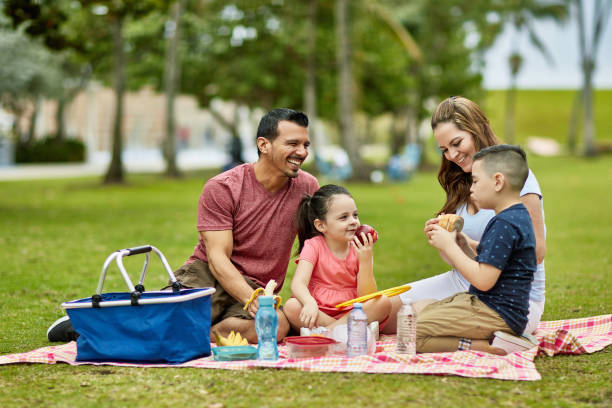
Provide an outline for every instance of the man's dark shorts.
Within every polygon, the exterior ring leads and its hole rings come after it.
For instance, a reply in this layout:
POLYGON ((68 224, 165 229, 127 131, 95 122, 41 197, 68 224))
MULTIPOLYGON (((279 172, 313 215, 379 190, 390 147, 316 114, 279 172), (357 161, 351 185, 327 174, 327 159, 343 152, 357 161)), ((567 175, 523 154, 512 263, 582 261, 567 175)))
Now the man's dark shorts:
MULTIPOLYGON (((185 264, 176 270, 174 273, 178 281, 186 288, 191 288, 214 287, 216 290, 211 299, 212 306, 211 315, 211 321, 213 325, 230 317, 236 317, 244 319, 253 319, 243 308, 243 304, 231 296, 219 283, 212 274, 208 264, 197 259, 191 263, 185 264)), ((248 278, 244 277, 245 281, 254 289, 260 287, 248 278)))

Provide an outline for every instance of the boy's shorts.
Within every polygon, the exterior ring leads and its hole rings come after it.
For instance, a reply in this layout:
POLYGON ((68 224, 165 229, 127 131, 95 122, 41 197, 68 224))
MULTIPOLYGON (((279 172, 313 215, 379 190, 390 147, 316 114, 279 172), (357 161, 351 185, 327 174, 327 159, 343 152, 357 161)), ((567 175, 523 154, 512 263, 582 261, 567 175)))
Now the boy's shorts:
POLYGON ((456 349, 459 338, 488 340, 495 331, 503 331, 510 334, 514 334, 507 324, 499 314, 484 303, 474 294, 462 292, 432 303, 424 307, 417 315, 417 351, 422 352, 438 351, 446 346, 450 349, 456 349))
MULTIPOLYGON (((248 312, 243 309, 244 305, 231 296, 219 283, 213 275, 208 265, 209 264, 197 259, 192 262, 184 264, 174 272, 176 278, 185 288, 191 288, 214 287, 216 290, 211 299, 211 324, 213 325, 230 317, 236 317, 244 319, 252 319, 248 312)), ((249 279, 243 276, 246 282, 254 289, 261 287, 249 279)), ((164 289, 172 287, 168 286, 164 289)))

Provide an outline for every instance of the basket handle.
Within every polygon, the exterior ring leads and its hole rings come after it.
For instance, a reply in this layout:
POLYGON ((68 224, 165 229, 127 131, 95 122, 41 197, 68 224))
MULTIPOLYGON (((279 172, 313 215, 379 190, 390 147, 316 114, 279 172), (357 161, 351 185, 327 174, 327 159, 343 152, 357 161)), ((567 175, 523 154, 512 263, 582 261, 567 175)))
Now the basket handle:
POLYGON ((118 251, 127 251, 129 252, 123 256, 129 256, 133 255, 146 253, 151 252, 153 247, 150 245, 143 245, 145 246, 141 246, 130 248, 118 251))
POLYGON ((144 288, 143 284, 150 258, 150 252, 156 253, 167 272, 174 292, 178 292, 182 285, 177 281, 164 255, 155 247, 151 245, 146 245, 118 250, 109 255, 104 263, 95 296, 91 297, 95 307, 96 300, 100 298, 102 291, 108 268, 114 259, 124 280, 132 296, 132 305, 138 304, 138 300, 140 293, 144 292, 144 288), (137 254, 146 254, 146 256, 139 282, 136 286, 134 286, 126 271, 121 258, 137 254))

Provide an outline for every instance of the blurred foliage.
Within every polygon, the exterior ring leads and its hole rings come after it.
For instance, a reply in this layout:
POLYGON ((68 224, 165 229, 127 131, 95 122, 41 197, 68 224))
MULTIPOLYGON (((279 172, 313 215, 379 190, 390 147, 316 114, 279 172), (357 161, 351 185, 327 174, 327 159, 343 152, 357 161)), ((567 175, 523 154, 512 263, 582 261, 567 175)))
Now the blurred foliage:
POLYGON ((58 162, 83 162, 85 159, 85 146, 83 142, 76 139, 60 140, 54 135, 50 135, 42 139, 34 141, 28 144, 24 143, 18 143, 15 152, 15 159, 17 163, 35 163, 58 162))
MULTIPOLYGON (((396 124, 394 132, 400 135, 394 142, 393 152, 406 138, 400 127, 408 128, 428 117, 437 103, 450 95, 463 95, 483 104, 482 74, 485 50, 493 44, 505 23, 528 16, 538 19, 547 2, 532 0, 411 0, 356 0, 350 2, 350 32, 351 36, 354 104, 356 111, 370 118, 389 113, 396 124), (389 18, 406 30, 421 51, 422 59, 416 59, 408 53, 391 24, 389 18)), ((185 0, 178 53, 180 61, 180 93, 194 95, 205 108, 215 99, 229 100, 253 108, 271 109, 282 105, 303 110, 308 51, 308 25, 309 7, 313 1, 317 2, 316 53, 316 95, 318 116, 331 122, 337 122, 338 77, 337 73, 335 19, 335 0, 185 0)), ((71 79, 68 83, 81 84, 88 75, 107 84, 116 83, 118 74, 113 71, 118 45, 113 42, 110 27, 119 18, 122 23, 122 54, 125 61, 125 87, 136 90, 146 85, 163 91, 165 40, 172 30, 168 10, 171 0, 5 0, 0 3, 13 28, 10 32, 28 34, 55 50, 62 50, 59 74, 71 79)), ((26 81, 13 81, 13 95, 29 95, 26 81)), ((31 57, 16 55, 13 59, 25 67, 23 74, 36 65, 31 57)))

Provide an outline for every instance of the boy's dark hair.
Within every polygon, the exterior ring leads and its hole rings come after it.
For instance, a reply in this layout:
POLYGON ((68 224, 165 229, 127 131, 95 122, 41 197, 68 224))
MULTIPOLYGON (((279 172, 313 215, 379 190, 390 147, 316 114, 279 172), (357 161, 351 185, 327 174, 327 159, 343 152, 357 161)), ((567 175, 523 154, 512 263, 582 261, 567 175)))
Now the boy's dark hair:
MULTIPOLYGON (((278 108, 272 110, 263 116, 259 123, 256 138, 263 137, 272 142, 278 135, 278 123, 283 120, 291 122, 303 127, 308 127, 308 123, 309 123, 307 115, 301 112, 286 108, 278 108)), ((262 154, 258 149, 258 155, 262 154)))
POLYGON ((305 240, 309 239, 321 233, 314 227, 314 221, 317 219, 323 220, 329 209, 329 203, 334 195, 344 194, 352 197, 346 188, 338 185, 329 184, 321 187, 311 196, 306 194, 300 202, 297 213, 297 224, 299 245, 296 254, 299 254, 303 248, 305 240))
POLYGON ((513 190, 520 191, 523 187, 528 175, 529 170, 525 152, 519 145, 511 145, 501 144, 484 148, 478 152, 473 157, 474 161, 482 160, 484 168, 488 174, 492 175, 497 172, 503 173, 513 190))

